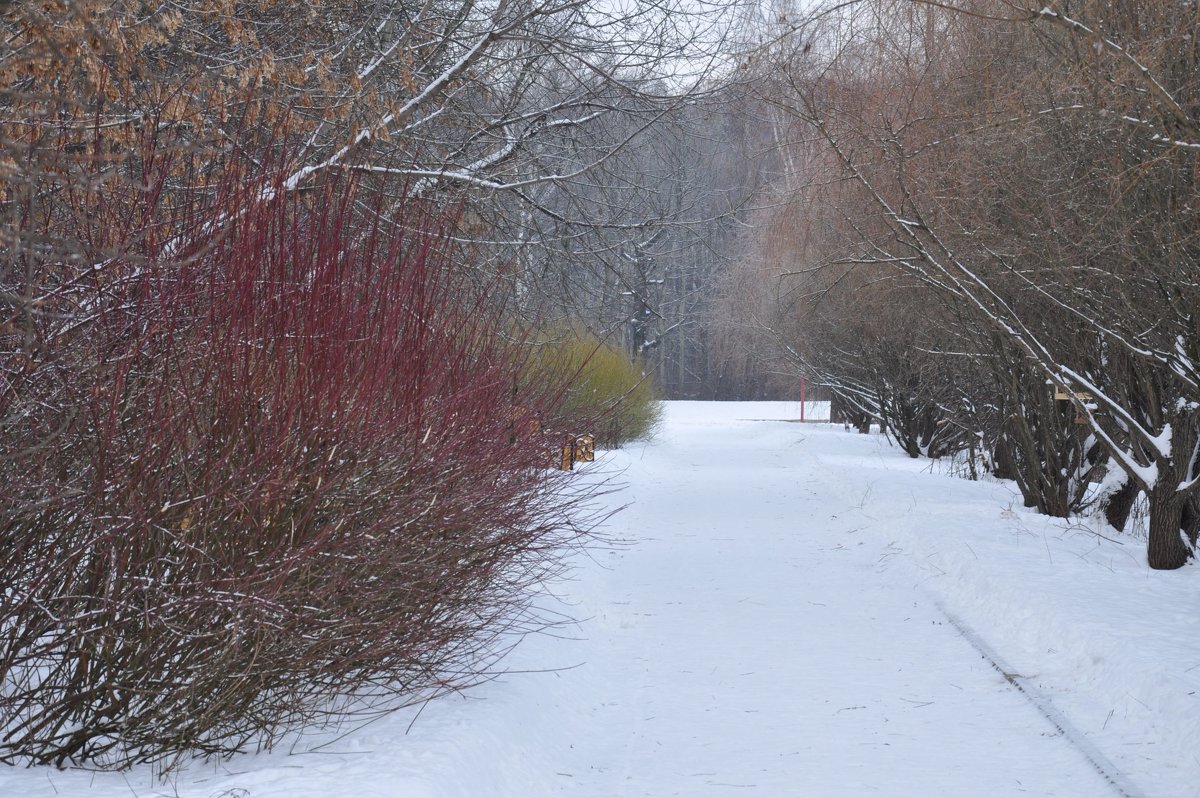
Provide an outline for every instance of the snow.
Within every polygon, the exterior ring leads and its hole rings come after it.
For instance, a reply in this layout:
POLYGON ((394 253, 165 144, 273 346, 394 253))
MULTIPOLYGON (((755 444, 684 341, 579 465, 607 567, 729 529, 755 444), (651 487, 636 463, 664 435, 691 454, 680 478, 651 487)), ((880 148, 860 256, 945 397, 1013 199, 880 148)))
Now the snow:
POLYGON ((1172 427, 1170 423, 1166 423, 1160 431, 1158 435, 1150 437, 1148 442, 1154 447, 1160 456, 1164 459, 1170 458, 1172 451, 1172 427))
POLYGON ((628 486, 605 500, 628 507, 609 522, 610 546, 581 557, 571 580, 553 587, 576 623, 526 640, 505 663, 511 671, 472 691, 398 713, 364 728, 307 736, 285 750, 190 767, 159 782, 149 768, 118 775, 44 769, 0 769, 0 794, 38 798, 179 796, 183 798, 448 798, 566 796, 891 796, 1195 796, 1200 772, 1194 741, 1200 737, 1200 646, 1195 609, 1195 570, 1150 572, 1141 542, 1102 528, 1035 515, 1005 483, 971 483, 941 474, 926 460, 910 460, 877 435, 860 435, 829 424, 799 424, 796 403, 670 403, 657 440, 606 455, 596 465, 628 486))

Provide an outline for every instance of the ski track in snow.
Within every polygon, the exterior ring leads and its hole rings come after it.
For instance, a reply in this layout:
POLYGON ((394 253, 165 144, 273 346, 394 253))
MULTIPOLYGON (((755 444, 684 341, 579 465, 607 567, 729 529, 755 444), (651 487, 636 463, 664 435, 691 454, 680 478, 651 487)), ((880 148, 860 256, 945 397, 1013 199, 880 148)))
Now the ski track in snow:
POLYGON ((877 436, 860 436, 837 427, 754 420, 798 417, 796 404, 669 403, 667 422, 655 442, 606 455, 601 465, 622 469, 626 490, 606 500, 631 505, 608 523, 614 546, 581 558, 573 579, 557 587, 579 624, 525 641, 506 663, 513 672, 475 690, 428 704, 409 731, 415 710, 406 710, 347 735, 310 734, 285 750, 190 767, 161 782, 146 768, 120 774, 0 768, 0 796, 239 798, 489 798, 751 795, 808 798, 971 796, 1191 797, 1200 789, 1200 761, 1191 749, 1200 734, 1200 637, 1197 633, 1194 568, 1167 575, 1148 571, 1137 541, 1106 542, 1078 526, 1026 512, 1004 485, 972 483, 928 473, 928 461, 908 460, 877 436), (986 640, 996 667, 969 640, 986 640), (1051 709, 1041 712, 1016 685, 1051 709))

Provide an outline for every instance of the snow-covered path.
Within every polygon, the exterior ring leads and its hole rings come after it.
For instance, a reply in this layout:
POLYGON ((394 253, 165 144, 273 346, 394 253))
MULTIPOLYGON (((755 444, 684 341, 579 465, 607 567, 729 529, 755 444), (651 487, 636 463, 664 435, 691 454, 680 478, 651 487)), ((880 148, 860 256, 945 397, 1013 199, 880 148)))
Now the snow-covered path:
POLYGON ((620 517, 621 527, 642 532, 638 545, 619 558, 604 579, 589 647, 603 662, 606 682, 587 708, 595 727, 612 731, 576 746, 570 765, 572 794, 591 796, 700 796, 754 793, 766 796, 1114 795, 1093 769, 953 627, 925 594, 914 590, 911 570, 892 568, 888 550, 861 529, 868 485, 846 481, 852 471, 838 464, 837 441, 830 430, 763 424, 717 425, 678 417, 629 469, 633 505, 620 517))
POLYGON ((1194 610, 1195 569, 1168 575, 1147 572, 1135 541, 1104 541, 1085 529, 1016 509, 1006 488, 921 473, 929 463, 904 459, 877 436, 858 436, 834 427, 739 419, 795 415, 784 408, 673 402, 665 428, 653 444, 606 455, 628 488, 609 500, 629 506, 610 521, 609 534, 620 543, 581 559, 573 580, 559 587, 579 624, 527 640, 505 664, 513 671, 463 696, 431 702, 418 716, 405 711, 352 733, 307 737, 288 750, 188 768, 162 783, 147 769, 116 775, 0 768, 0 797, 57 798, 497 798, 754 795, 769 798, 1016 796, 1195 798, 1200 761, 1190 750, 1200 731, 1200 642, 1194 610), (967 642, 940 608, 943 601, 1011 662, 1012 680, 1044 693, 1075 727, 1073 743, 967 642), (1119 767, 1127 793, 1105 781, 1075 742, 1098 748, 1119 767))

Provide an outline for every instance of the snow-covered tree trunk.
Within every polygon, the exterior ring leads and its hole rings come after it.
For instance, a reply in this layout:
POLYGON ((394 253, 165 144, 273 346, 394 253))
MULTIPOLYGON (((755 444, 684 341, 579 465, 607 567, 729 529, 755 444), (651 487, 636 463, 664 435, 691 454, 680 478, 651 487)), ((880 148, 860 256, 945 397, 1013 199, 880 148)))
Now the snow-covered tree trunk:
POLYGON ((1182 515, 1187 497, 1178 491, 1175 485, 1161 479, 1149 492, 1148 544, 1147 553, 1148 562, 1151 568, 1168 570, 1182 567, 1192 554, 1191 544, 1184 537, 1182 515))

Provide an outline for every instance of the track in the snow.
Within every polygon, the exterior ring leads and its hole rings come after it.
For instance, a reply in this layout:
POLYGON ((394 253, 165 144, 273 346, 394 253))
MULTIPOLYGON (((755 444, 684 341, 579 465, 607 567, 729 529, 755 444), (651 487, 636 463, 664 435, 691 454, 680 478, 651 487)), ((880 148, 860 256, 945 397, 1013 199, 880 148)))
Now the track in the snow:
POLYGON ((1055 708, 1051 699, 1027 679, 1021 676, 1011 667, 1007 665, 997 652, 970 627, 938 602, 938 608, 946 617, 953 628, 1039 712, 1061 735, 1064 740, 1077 749, 1088 762, 1122 798, 1146 798, 1145 794, 1136 788, 1120 770, 1055 708))

